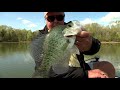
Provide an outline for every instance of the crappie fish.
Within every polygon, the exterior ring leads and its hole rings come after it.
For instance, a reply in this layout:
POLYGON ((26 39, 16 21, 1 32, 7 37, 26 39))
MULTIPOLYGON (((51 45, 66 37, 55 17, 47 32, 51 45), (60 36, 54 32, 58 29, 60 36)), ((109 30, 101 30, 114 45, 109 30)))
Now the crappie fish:
POLYGON ((69 60, 71 55, 74 54, 80 54, 79 51, 79 50, 74 43, 75 43, 76 36, 74 35, 76 35, 80 32, 82 27, 79 21, 72 21, 67 24, 65 25, 59 25, 51 29, 49 33, 45 35, 39 37, 34 41, 32 42, 31 47, 31 53, 34 59, 38 61, 39 61, 40 65, 39 66, 39 70, 41 73, 41 77, 46 78, 48 77, 48 74, 51 67, 53 71, 57 74, 62 74, 67 72, 69 68, 69 60))

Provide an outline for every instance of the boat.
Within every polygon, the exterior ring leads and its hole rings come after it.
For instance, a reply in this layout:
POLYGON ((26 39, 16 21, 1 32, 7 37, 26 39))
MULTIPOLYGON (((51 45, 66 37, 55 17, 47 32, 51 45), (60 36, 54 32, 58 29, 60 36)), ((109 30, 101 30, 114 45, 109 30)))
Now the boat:
POLYGON ((105 72, 106 74, 107 72, 107 75, 111 78, 120 78, 119 76, 116 76, 115 72, 115 68, 112 63, 111 63, 108 61, 102 61, 98 60, 101 58, 99 56, 95 56, 95 57, 85 60, 87 62, 91 69, 99 69, 105 72))

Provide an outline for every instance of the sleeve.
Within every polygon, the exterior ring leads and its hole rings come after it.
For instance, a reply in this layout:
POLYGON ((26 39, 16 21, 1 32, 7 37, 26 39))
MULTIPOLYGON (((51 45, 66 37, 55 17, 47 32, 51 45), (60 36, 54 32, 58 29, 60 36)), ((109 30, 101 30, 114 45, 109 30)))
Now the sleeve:
POLYGON ((92 55, 96 53, 100 50, 101 42, 99 40, 92 37, 92 45, 90 50, 88 51, 83 52, 83 54, 88 55, 92 55))
POLYGON ((63 74, 56 74, 52 69, 51 67, 49 74, 49 78, 88 78, 88 71, 87 70, 85 71, 84 72, 83 68, 79 67, 69 67, 69 68, 68 72, 67 72, 63 74))

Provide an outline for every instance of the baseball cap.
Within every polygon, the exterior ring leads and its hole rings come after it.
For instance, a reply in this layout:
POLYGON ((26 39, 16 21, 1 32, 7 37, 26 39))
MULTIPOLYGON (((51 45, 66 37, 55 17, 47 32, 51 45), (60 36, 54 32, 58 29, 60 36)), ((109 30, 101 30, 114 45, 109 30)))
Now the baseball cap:
MULTIPOLYGON (((44 12, 44 18, 48 13, 50 12, 44 12)), ((64 15, 64 12, 60 12, 63 13, 64 15)))

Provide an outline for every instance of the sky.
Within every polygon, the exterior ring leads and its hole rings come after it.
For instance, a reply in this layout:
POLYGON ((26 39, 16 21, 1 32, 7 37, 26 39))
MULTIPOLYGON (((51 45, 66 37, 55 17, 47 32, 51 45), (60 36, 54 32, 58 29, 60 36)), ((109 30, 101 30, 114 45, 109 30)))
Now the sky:
MULTIPOLYGON (((0 12, 0 25, 5 25, 10 26, 16 29, 24 29, 34 31, 38 30, 43 29, 45 25, 45 21, 43 12, 0 12)), ((106 26, 107 25, 112 21, 120 20, 120 12, 65 12, 65 22, 68 22, 73 20, 77 20, 81 22, 83 24, 94 23, 94 22, 99 24, 102 25, 106 26)))

